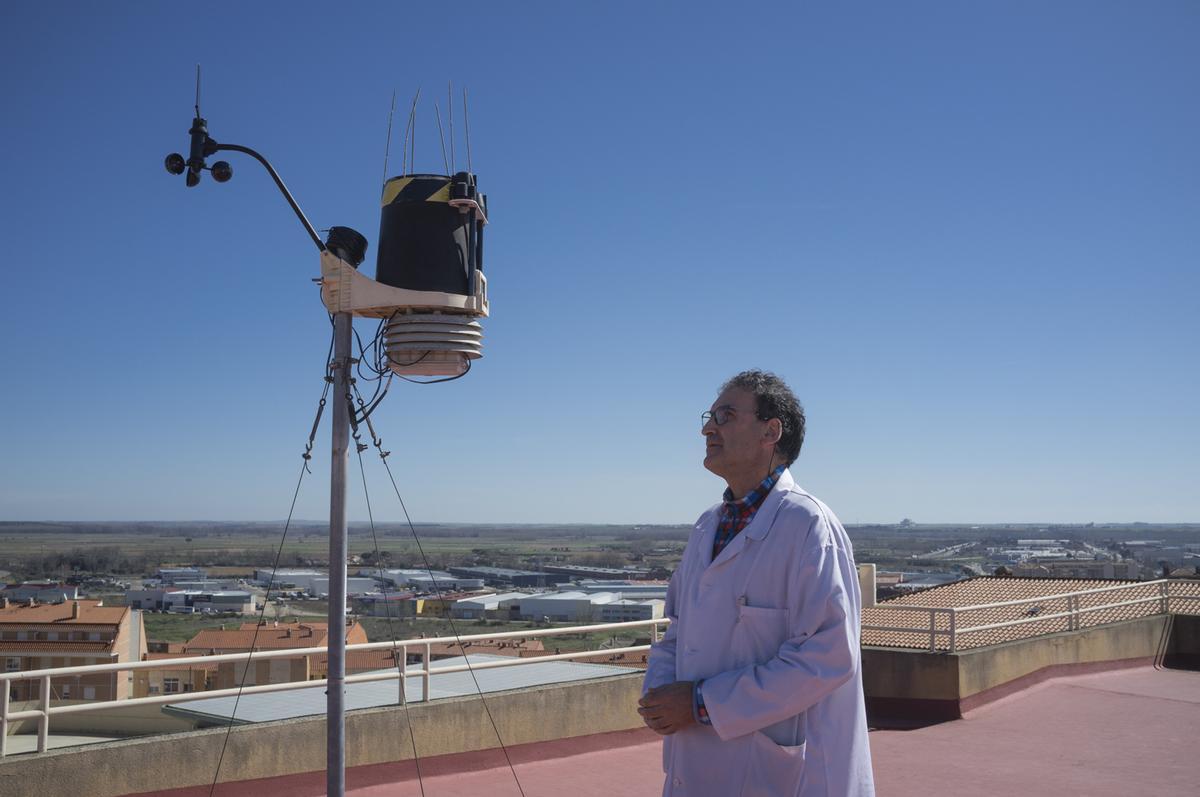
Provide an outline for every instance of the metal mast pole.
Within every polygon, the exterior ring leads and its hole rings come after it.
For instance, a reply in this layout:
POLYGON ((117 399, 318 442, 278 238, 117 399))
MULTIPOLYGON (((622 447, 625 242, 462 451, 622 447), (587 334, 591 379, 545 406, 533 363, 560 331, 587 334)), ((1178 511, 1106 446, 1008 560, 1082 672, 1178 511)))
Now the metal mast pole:
POLYGON ((327 797, 344 797, 345 737, 344 708, 346 592, 347 563, 346 510, 346 480, 349 440, 350 384, 352 361, 352 317, 348 312, 334 315, 333 389, 334 395, 332 421, 329 570, 327 712, 327 797))

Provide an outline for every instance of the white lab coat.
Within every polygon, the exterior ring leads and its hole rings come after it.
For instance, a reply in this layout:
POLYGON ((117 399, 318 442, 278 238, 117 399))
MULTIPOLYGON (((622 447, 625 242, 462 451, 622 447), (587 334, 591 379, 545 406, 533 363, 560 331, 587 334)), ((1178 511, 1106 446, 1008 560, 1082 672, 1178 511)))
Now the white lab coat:
POLYGON ((694 725, 663 739, 664 797, 841 797, 874 795, 860 666, 860 594, 851 544, 839 521, 826 506, 802 490, 785 470, 751 522, 714 560, 710 557, 721 505, 707 510, 697 522, 667 595, 666 614, 672 621, 662 640, 650 650, 644 690, 680 680, 703 680, 702 691, 712 726, 694 725))

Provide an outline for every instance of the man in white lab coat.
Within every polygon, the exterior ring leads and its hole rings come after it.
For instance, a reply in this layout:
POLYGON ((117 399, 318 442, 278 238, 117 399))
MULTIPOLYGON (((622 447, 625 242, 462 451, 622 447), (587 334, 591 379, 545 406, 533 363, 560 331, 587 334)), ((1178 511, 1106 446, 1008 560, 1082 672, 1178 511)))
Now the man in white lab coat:
POLYGON ((804 436, 804 411, 787 385, 773 374, 748 370, 729 380, 703 419, 707 469, 727 481, 724 499, 699 518, 668 590, 665 613, 672 621, 662 640, 651 648, 639 712, 648 726, 663 736, 664 795, 715 797, 840 797, 874 795, 860 667, 860 594, 850 540, 830 509, 796 485, 787 469, 798 455, 804 436))

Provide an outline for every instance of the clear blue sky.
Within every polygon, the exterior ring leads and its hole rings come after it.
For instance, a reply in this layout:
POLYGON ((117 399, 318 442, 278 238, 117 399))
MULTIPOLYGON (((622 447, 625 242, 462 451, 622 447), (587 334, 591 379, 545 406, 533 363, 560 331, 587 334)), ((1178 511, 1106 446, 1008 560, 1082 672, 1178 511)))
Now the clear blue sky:
MULTIPOLYGON (((195 63, 204 64, 203 110, 215 139, 256 147, 273 161, 316 226, 352 225, 375 243, 388 107, 395 88, 402 109, 417 87, 442 97, 448 77, 470 88, 474 167, 492 203, 486 262, 493 315, 485 324, 486 356, 466 378, 443 386, 396 386, 376 417, 411 511, 418 521, 689 523, 723 486, 703 469, 698 417, 723 379, 746 366, 772 369, 790 381, 808 410, 809 436, 793 474, 847 521, 1200 521, 1200 368, 1200 146, 1200 6, 1193 2, 945 3, 210 3, 193 15, 183 3, 5 3, 0 7, 3 165, 0 216, 7 231, 0 519, 273 519, 285 516, 321 383, 329 327, 313 286, 317 254, 261 167, 235 154, 233 182, 189 190, 161 167, 165 154, 187 148, 195 63)), ((324 427, 297 515, 326 518, 328 437, 324 427)), ((417 168, 440 170, 431 103, 421 104, 417 168)), ((373 458, 367 464, 378 519, 397 520, 400 513, 373 458)), ((366 518, 357 493, 350 515, 366 518)))

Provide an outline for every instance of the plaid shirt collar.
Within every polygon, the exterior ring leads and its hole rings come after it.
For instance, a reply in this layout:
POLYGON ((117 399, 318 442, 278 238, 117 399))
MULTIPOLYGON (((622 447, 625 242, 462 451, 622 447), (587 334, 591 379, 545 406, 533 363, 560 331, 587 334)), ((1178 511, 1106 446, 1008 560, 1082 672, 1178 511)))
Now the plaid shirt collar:
POLYGON ((754 489, 741 499, 734 500, 730 489, 726 488, 723 496, 724 502, 722 506, 714 539, 712 558, 716 558, 732 539, 749 525, 763 501, 773 488, 786 468, 786 464, 777 467, 754 489))
POLYGON ((771 490, 787 467, 785 464, 781 464, 765 477, 760 484, 742 498, 735 500, 730 488, 726 488, 723 494, 724 508, 738 512, 743 512, 759 503, 771 490))

